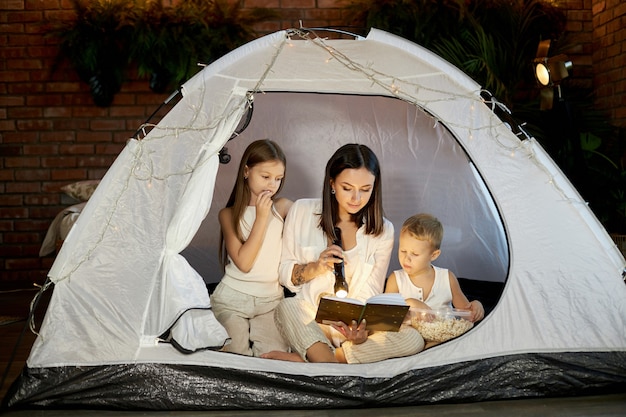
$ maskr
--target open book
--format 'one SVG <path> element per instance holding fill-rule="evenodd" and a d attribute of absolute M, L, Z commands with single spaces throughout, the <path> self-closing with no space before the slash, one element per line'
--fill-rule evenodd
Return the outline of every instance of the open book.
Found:
<path fill-rule="evenodd" d="M 341 321 L 349 325 L 355 319 L 359 324 L 362 319 L 366 319 L 366 329 L 373 331 L 393 331 L 397 332 L 405 318 L 409 308 L 401 294 L 397 293 L 387 293 L 374 296 L 370 298 L 364 303 L 358 300 L 347 298 L 339 298 L 330 296 L 321 298 L 315 320 L 320 323 L 326 324 L 330 321 Z"/>

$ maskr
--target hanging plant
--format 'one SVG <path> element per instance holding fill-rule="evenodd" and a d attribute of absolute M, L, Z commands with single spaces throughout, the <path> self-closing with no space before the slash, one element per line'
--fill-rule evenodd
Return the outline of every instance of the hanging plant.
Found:
<path fill-rule="evenodd" d="M 161 93 L 174 89 L 201 69 L 199 63 L 207 64 L 233 49 L 251 40 L 256 36 L 253 25 L 266 19 L 277 17 L 276 13 L 268 9 L 255 9 L 243 12 L 238 2 L 230 4 L 227 0 L 182 0 L 173 6 L 164 6 L 162 1 L 140 0 L 70 0 L 77 16 L 70 21 L 51 25 L 49 35 L 58 38 L 60 48 L 55 67 L 64 59 L 68 60 L 83 81 L 89 84 L 94 102 L 99 106 L 106 107 L 110 105 L 115 94 L 119 91 L 127 71 L 136 69 L 140 77 L 149 78 L 150 87 L 153 91 Z"/>
<path fill-rule="evenodd" d="M 55 25 L 49 34 L 56 37 L 60 40 L 60 53 L 54 66 L 55 70 L 62 59 L 68 59 L 81 79 L 89 85 L 94 102 L 99 106 L 106 107 L 110 105 L 114 96 L 120 89 L 123 79 L 124 70 L 128 61 L 128 50 L 126 46 L 132 31 L 132 23 L 134 18 L 133 3 L 125 0 L 70 0 L 76 13 L 74 20 Z"/>
<path fill-rule="evenodd" d="M 163 6 L 161 2 L 145 1 L 137 5 L 138 11 L 133 40 L 130 45 L 130 59 L 137 64 L 139 77 L 149 77 L 151 89 L 156 92 L 163 92 L 174 89 L 201 69 L 200 64 L 207 64 L 235 48 L 253 39 L 257 35 L 251 27 L 256 23 L 268 18 L 272 18 L 277 15 L 268 9 L 254 9 L 249 12 L 242 12 L 239 3 L 230 4 L 224 0 L 184 0 L 174 6 Z"/>

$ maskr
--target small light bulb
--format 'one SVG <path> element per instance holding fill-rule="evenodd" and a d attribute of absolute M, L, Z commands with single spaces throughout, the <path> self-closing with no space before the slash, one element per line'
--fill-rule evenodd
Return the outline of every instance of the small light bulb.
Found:
<path fill-rule="evenodd" d="M 345 289 L 341 289 L 337 291 L 335 295 L 340 298 L 345 298 L 347 295 L 347 291 Z"/>

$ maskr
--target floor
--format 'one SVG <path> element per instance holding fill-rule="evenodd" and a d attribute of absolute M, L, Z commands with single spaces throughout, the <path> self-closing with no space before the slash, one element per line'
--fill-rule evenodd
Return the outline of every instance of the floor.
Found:
<path fill-rule="evenodd" d="M 446 416 L 453 417 L 526 417 L 534 416 L 551 417 L 626 417 L 626 391 L 621 394 L 585 397 L 511 400 L 449 405 L 434 405 L 377 409 L 308 410 L 240 411 L 164 411 L 160 412 L 144 411 L 72 410 L 57 410 L 49 409 L 0 411 L 3 416 L 16 417 L 58 417 L 62 416 L 77 417 L 130 417 L 147 416 L 210 417 L 238 416 L 315 417 L 355 416 L 364 417 L 379 417 L 383 416 L 406 417 Z M 4 398 L 8 388 L 21 372 L 35 337 L 27 328 L 25 319 L 29 314 L 29 306 L 36 293 L 36 288 L 17 291 L 0 291 L 0 370 L 4 378 L 0 392 L 0 398 Z M 37 304 L 34 316 L 36 324 L 41 322 L 49 296 L 49 290 Z M 18 321 L 10 322 L 7 317 Z"/>

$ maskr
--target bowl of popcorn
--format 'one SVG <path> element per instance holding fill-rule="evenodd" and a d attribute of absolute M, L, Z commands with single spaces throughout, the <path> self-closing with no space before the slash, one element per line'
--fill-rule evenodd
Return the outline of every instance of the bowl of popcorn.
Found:
<path fill-rule="evenodd" d="M 443 342 L 459 336 L 472 328 L 474 323 L 470 321 L 471 312 L 468 310 L 463 310 L 451 308 L 435 309 L 426 309 L 410 308 L 411 318 L 411 325 L 418 330 L 426 342 Z"/>

